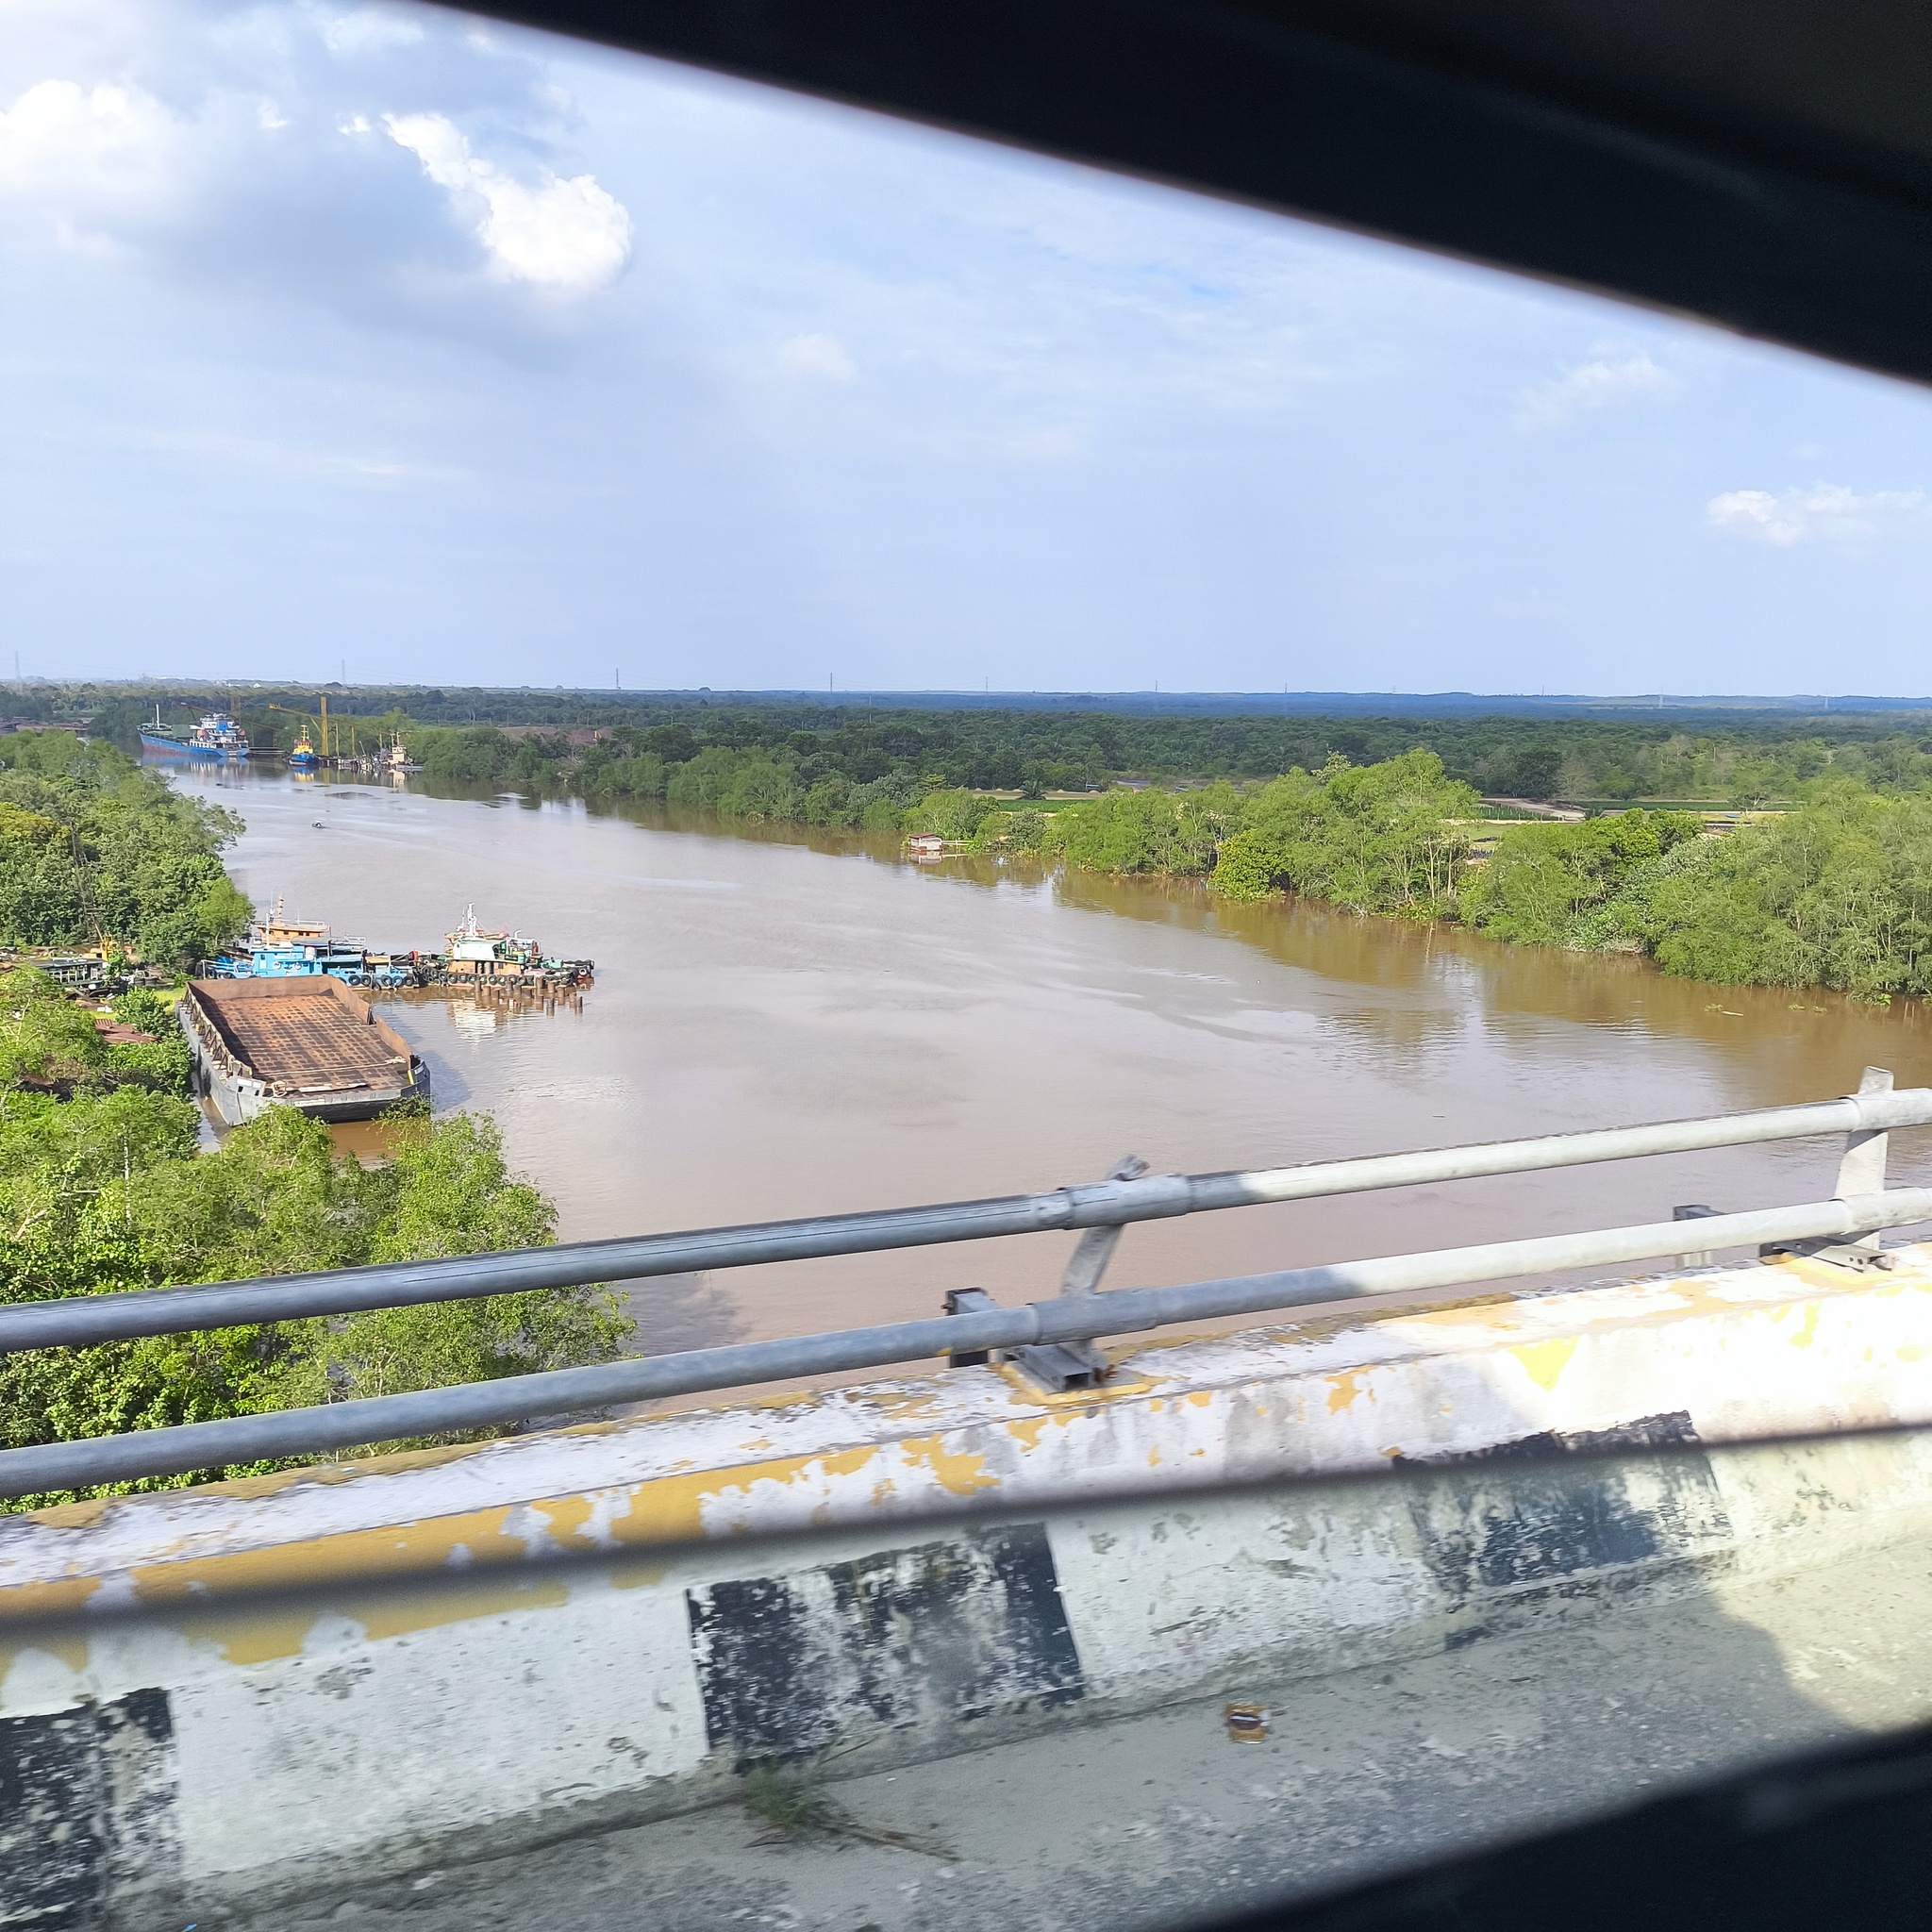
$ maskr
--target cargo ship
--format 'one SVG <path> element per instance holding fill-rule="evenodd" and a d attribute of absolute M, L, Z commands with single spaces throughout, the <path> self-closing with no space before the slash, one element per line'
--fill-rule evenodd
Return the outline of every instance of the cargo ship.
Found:
<path fill-rule="evenodd" d="M 140 743 L 143 755 L 184 758 L 191 756 L 186 739 L 166 730 L 162 724 L 159 708 L 157 704 L 153 725 L 142 725 L 140 732 Z"/>
<path fill-rule="evenodd" d="M 225 1125 L 238 1125 L 274 1106 L 285 1106 L 325 1121 L 366 1120 L 401 1102 L 428 1102 L 429 1077 L 425 1065 L 396 1031 L 374 1013 L 368 1004 L 332 974 L 240 981 L 192 980 L 178 1006 L 179 1020 L 191 1050 L 194 1088 Z"/>
<path fill-rule="evenodd" d="M 154 723 L 140 729 L 140 744 L 144 755 L 206 759 L 246 759 L 249 756 L 249 745 L 244 733 L 228 713 L 217 710 L 204 715 L 194 729 L 184 737 L 164 728 L 158 704 Z"/>

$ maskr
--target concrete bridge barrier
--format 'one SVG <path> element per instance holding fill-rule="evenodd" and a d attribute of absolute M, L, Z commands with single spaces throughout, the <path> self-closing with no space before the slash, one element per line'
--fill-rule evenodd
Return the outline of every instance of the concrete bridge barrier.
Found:
<path fill-rule="evenodd" d="M 1196 1697 L 1472 1645 L 1555 1619 L 1612 1619 L 1632 1604 L 1809 1571 L 1932 1533 L 1932 1445 L 1905 1435 L 1724 1453 L 1740 1438 L 1932 1420 L 1932 1252 L 1906 1248 L 1885 1274 L 1792 1259 L 1607 1288 L 1495 1295 L 1452 1307 L 1366 1313 L 1132 1348 L 1107 1391 L 1043 1397 L 1008 1368 L 978 1368 L 0 1518 L 0 1926 L 179 1925 L 704 1804 L 733 1791 L 749 1766 L 847 1751 L 867 1768 L 934 1757 Z"/>

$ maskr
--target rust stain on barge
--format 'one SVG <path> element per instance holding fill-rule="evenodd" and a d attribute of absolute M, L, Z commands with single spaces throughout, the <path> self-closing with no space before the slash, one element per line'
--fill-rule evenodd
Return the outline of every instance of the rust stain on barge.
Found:
<path fill-rule="evenodd" d="M 426 1092 L 426 1076 L 404 1039 L 342 982 L 328 974 L 299 977 L 192 981 L 182 1003 L 181 1019 L 195 1053 L 203 1088 L 230 1102 L 219 1109 L 232 1124 L 255 1110 L 245 1094 L 333 1118 L 346 1118 Z"/>

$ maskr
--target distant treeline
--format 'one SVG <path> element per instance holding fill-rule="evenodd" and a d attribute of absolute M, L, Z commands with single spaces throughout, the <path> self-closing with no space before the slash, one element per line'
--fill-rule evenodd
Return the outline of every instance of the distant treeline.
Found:
<path fill-rule="evenodd" d="M 1932 717 L 1902 712 L 1807 717 L 1757 712 L 1598 716 L 1160 715 L 1096 710 L 943 709 L 566 692 L 331 689 L 330 716 L 370 740 L 377 730 L 402 730 L 432 771 L 475 782 L 572 783 L 583 778 L 624 790 L 608 767 L 648 754 L 668 769 L 707 751 L 735 755 L 709 760 L 702 787 L 730 790 L 747 755 L 771 768 L 744 780 L 747 797 L 841 777 L 856 789 L 891 781 L 895 793 L 939 786 L 1043 791 L 1102 786 L 1118 778 L 1257 780 L 1320 767 L 1334 755 L 1366 766 L 1421 748 L 1436 752 L 1449 774 L 1490 795 L 1609 801 L 1661 798 L 1741 805 L 1785 798 L 1829 771 L 1885 789 L 1915 788 L 1932 774 Z M 157 702 L 168 725 L 187 729 L 222 691 L 159 691 L 142 699 L 75 686 L 58 698 L 40 689 L 22 701 L 87 718 L 93 732 L 131 752 Z M 237 691 L 235 710 L 259 751 L 286 750 L 319 700 L 314 690 Z M 583 726 L 614 730 L 611 750 L 572 751 L 567 732 Z M 655 767 L 638 766 L 629 789 L 652 796 Z M 495 726 L 537 726 L 553 735 L 513 741 Z"/>
<path fill-rule="evenodd" d="M 1742 723 L 1693 733 L 1674 726 L 1580 719 L 1159 718 L 1094 713 L 811 711 L 794 715 L 768 708 L 690 712 L 655 724 L 619 724 L 597 744 L 572 747 L 564 732 L 511 738 L 492 726 L 405 728 L 425 771 L 452 781 L 565 785 L 702 806 L 727 813 L 833 824 L 863 823 L 865 810 L 889 801 L 902 809 L 930 789 L 1010 790 L 1031 794 L 1100 788 L 1119 779 L 1252 781 L 1321 767 L 1335 756 L 1367 766 L 1419 749 L 1434 752 L 1450 776 L 1487 795 L 1609 802 L 1646 799 L 1744 806 L 1789 800 L 1823 775 L 1845 775 L 1879 790 L 1912 790 L 1932 782 L 1932 736 L 1867 719 L 1809 732 Z"/>
<path fill-rule="evenodd" d="M 1042 860 L 1115 874 L 1201 877 L 1229 898 L 1294 892 L 1362 912 L 1457 921 L 1501 941 L 1647 954 L 1668 972 L 1719 982 L 1829 987 L 1868 998 L 1932 991 L 1932 756 L 1913 738 L 1834 746 L 1805 740 L 1778 747 L 1774 791 L 1796 808 L 1713 841 L 1693 811 L 1616 808 L 1578 824 L 1526 822 L 1504 830 L 1485 858 L 1474 852 L 1483 807 L 1475 786 L 1427 747 L 1357 763 L 1339 752 L 1259 782 L 1230 774 L 1174 787 L 1117 788 L 1054 808 L 986 796 L 992 775 L 875 735 L 861 719 L 839 734 L 797 732 L 778 745 L 706 743 L 687 724 L 625 731 L 577 751 L 483 729 L 423 736 L 425 770 L 448 780 L 572 784 L 589 792 L 656 799 L 742 819 L 937 833 L 973 848 L 1038 854 Z M 1672 776 L 1737 770 L 1746 755 L 1719 740 L 1665 740 L 1646 748 Z M 1594 726 L 1605 751 L 1628 760 L 1640 750 L 1619 726 Z M 1657 791 L 1736 802 L 1739 790 L 1683 782 Z M 1135 721 L 1193 731 L 1196 721 Z"/>

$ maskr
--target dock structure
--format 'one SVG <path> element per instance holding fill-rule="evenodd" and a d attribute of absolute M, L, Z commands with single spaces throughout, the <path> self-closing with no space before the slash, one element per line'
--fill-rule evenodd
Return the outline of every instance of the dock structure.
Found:
<path fill-rule="evenodd" d="M 235 1126 L 277 1104 L 329 1121 L 364 1120 L 401 1101 L 428 1099 L 428 1071 L 405 1040 L 351 990 L 332 975 L 192 982 L 180 1004 L 180 1021 L 192 1053 L 195 1085 L 225 1124 Z"/>

